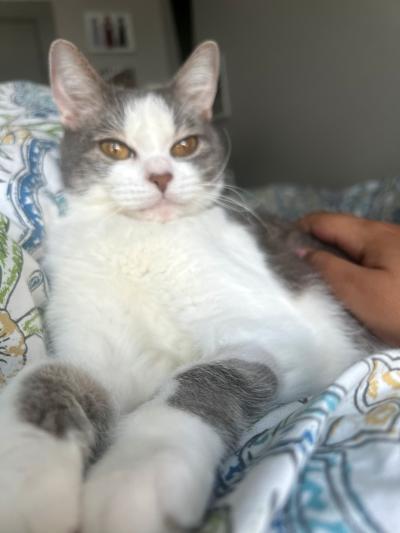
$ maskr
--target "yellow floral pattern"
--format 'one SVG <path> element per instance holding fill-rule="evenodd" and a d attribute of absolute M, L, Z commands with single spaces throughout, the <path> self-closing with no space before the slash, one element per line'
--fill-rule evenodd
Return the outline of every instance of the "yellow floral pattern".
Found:
<path fill-rule="evenodd" d="M 11 319 L 9 313 L 5 310 L 0 310 L 0 353 L 2 356 L 17 357 L 25 356 L 27 348 L 25 341 L 25 337 L 18 325 L 18 323 Z"/>

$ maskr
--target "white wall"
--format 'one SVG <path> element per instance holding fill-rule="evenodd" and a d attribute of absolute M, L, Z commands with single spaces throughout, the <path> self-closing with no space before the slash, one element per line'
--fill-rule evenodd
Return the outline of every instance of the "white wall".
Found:
<path fill-rule="evenodd" d="M 126 64 L 132 63 L 136 68 L 137 79 L 140 84 L 168 78 L 173 68 L 169 34 L 170 30 L 169 23 L 163 0 L 53 0 L 55 20 L 58 36 L 70 40 L 87 53 L 84 32 L 83 11 L 109 10 L 130 12 L 133 19 L 136 47 L 136 51 L 132 54 L 118 56 L 103 54 L 88 55 L 96 66 L 102 67 L 108 65 L 117 60 Z"/>
<path fill-rule="evenodd" d="M 272 181 L 284 181 L 339 185 L 366 179 L 400 175 L 400 2 L 396 0 L 194 0 L 196 39 L 214 38 L 219 42 L 226 55 L 232 110 L 229 126 L 233 142 L 233 165 L 239 183 L 247 185 L 256 185 Z"/>
<path fill-rule="evenodd" d="M 89 58 L 96 67 L 101 68 L 117 63 L 124 66 L 131 65 L 135 68 L 137 81 L 141 84 L 168 79 L 177 67 L 178 60 L 177 45 L 175 39 L 172 17 L 169 11 L 168 0 L 49 0 L 53 6 L 54 20 L 57 37 L 65 38 L 75 43 Z M 103 11 L 122 11 L 130 13 L 132 17 L 136 44 L 136 51 L 130 54 L 90 54 L 87 49 L 87 45 L 84 31 L 84 19 L 83 15 L 85 11 Z M 21 0 L 11 0 L 17 3 Z M 37 0 L 27 0 L 33 2 Z"/>

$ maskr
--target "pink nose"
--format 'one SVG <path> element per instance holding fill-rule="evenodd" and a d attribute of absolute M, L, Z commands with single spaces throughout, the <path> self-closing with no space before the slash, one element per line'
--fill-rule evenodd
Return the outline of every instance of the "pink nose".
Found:
<path fill-rule="evenodd" d="M 148 178 L 149 181 L 155 184 L 160 191 L 164 193 L 167 188 L 168 184 L 172 179 L 173 177 L 171 173 L 166 173 L 162 174 L 150 174 Z"/>

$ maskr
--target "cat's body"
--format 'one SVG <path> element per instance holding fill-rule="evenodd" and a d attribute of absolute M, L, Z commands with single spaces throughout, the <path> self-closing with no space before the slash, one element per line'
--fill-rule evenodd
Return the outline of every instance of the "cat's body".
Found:
<path fill-rule="evenodd" d="M 346 367 L 360 356 L 361 348 L 353 343 L 353 324 L 317 279 L 302 290 L 293 291 L 271 267 L 267 251 L 261 248 L 249 228 L 229 216 L 222 207 L 215 206 L 193 217 L 180 218 L 164 224 L 132 220 L 121 214 L 112 214 L 106 206 L 102 212 L 96 202 L 78 200 L 71 200 L 70 212 L 51 233 L 47 267 L 52 283 L 52 294 L 47 313 L 49 330 L 53 335 L 53 350 L 56 357 L 89 368 L 115 394 L 124 411 L 129 411 L 150 397 L 180 367 L 189 363 L 211 360 L 228 346 L 255 346 L 271 353 L 264 358 L 280 379 L 279 401 L 288 401 L 317 392 L 327 385 Z M 301 261 L 291 251 L 293 264 Z"/>
<path fill-rule="evenodd" d="M 214 473 L 219 461 L 235 446 L 243 431 L 256 421 L 273 402 L 287 401 L 318 392 L 354 361 L 364 355 L 369 336 L 341 307 L 295 254 L 296 241 L 278 228 L 250 216 L 249 221 L 237 219 L 219 205 L 225 154 L 221 136 L 209 121 L 217 80 L 217 51 L 212 42 L 201 46 L 182 69 L 168 89 L 134 94 L 106 87 L 72 45 L 58 42 L 53 52 L 53 91 L 67 129 L 63 147 L 63 172 L 71 192 L 68 214 L 50 229 L 46 266 L 51 282 L 51 296 L 46 315 L 54 361 L 26 371 L 6 393 L 0 416 L 1 427 L 0 462 L 2 473 L 1 487 L 11 496 L 0 501 L 0 518 L 8 533 L 67 533 L 80 526 L 84 533 L 163 533 L 195 526 L 201 519 L 212 489 Z M 291 262 L 290 279 L 285 279 L 278 265 L 283 258 Z M 82 468 L 97 458 L 97 462 L 90 470 L 83 485 Z M 32 483 L 36 488 L 31 500 L 26 495 Z M 28 475 L 18 475 L 25 460 Z"/>

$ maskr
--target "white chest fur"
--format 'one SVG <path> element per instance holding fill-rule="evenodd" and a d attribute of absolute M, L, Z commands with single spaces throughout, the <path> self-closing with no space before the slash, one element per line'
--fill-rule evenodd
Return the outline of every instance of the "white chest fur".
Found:
<path fill-rule="evenodd" d="M 238 310 L 244 306 L 243 296 L 253 299 L 260 289 L 266 291 L 273 281 L 268 279 L 263 258 L 250 237 L 244 230 L 228 221 L 221 210 L 216 209 L 196 217 L 181 219 L 165 224 L 138 222 L 123 216 L 115 216 L 110 220 L 90 222 L 74 215 L 60 223 L 51 237 L 47 264 L 53 279 L 53 295 L 67 288 L 66 279 L 70 285 L 69 297 L 75 301 L 78 292 L 85 295 L 89 306 L 99 300 L 104 311 L 113 303 L 124 313 L 137 338 L 146 335 L 147 343 L 164 352 L 179 353 L 182 361 L 193 358 L 199 348 L 199 329 L 204 322 L 210 323 L 227 318 L 226 314 L 230 309 L 233 316 L 243 315 Z M 253 286 L 256 279 L 261 287 Z"/>
<path fill-rule="evenodd" d="M 62 357 L 98 368 L 99 376 L 112 385 L 129 404 L 141 401 L 168 375 L 178 367 L 194 360 L 210 356 L 227 346 L 256 344 L 270 352 L 271 362 L 284 376 L 292 376 L 293 368 L 306 370 L 304 380 L 309 380 L 307 369 L 318 367 L 330 376 L 336 367 L 343 368 L 343 361 L 317 365 L 314 357 L 320 357 L 322 342 L 330 342 L 332 349 L 348 350 L 351 346 L 344 335 L 337 335 L 341 325 L 335 305 L 323 294 L 316 292 L 295 298 L 266 266 L 265 259 L 252 237 L 246 230 L 230 221 L 218 207 L 191 218 L 187 217 L 164 224 L 136 221 L 120 215 L 99 218 L 78 209 L 58 224 L 50 238 L 47 264 L 52 280 L 52 296 L 47 314 L 57 354 Z M 132 389 L 132 381 L 136 392 L 133 400 L 128 390 Z"/>

